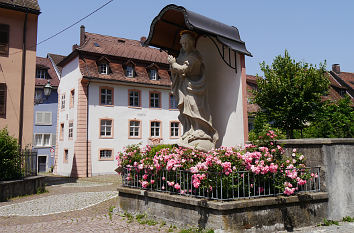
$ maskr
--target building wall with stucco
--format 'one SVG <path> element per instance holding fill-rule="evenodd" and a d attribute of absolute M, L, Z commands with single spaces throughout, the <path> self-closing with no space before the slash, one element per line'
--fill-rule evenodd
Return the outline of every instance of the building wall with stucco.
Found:
<path fill-rule="evenodd" d="M 21 90 L 20 86 L 21 80 L 23 48 L 23 32 L 25 17 L 25 13 L 13 10 L 0 8 L 0 24 L 9 25 L 9 51 L 8 56 L 0 56 L 0 63 L 1 67 L 0 72 L 0 83 L 6 83 L 7 92 L 6 99 L 6 116 L 0 118 L 0 128 L 6 127 L 11 135 L 17 138 L 19 137 L 20 105 Z M 31 146 L 32 141 L 33 123 L 33 104 L 35 84 L 36 53 L 37 29 L 38 15 L 28 14 L 27 22 L 26 43 L 27 44 L 26 49 L 25 80 L 23 122 L 23 146 Z"/>

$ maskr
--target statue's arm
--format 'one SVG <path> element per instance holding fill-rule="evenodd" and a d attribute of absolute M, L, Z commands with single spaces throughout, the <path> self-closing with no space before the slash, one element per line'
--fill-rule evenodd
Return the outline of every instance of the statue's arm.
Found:
<path fill-rule="evenodd" d="M 189 64 L 188 61 L 185 62 L 181 65 L 177 63 L 175 58 L 173 56 L 169 55 L 168 58 L 168 62 L 170 63 L 171 69 L 172 72 L 180 74 L 185 74 L 190 67 L 189 68 Z"/>

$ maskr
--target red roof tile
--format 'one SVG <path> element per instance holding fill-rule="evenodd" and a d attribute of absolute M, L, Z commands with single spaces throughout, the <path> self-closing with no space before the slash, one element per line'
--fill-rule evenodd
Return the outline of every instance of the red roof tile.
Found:
<path fill-rule="evenodd" d="M 50 82 L 51 86 L 56 87 L 58 87 L 59 83 L 59 79 L 52 65 L 52 64 L 48 58 L 38 57 L 36 57 L 36 67 L 44 68 L 48 69 L 48 73 L 50 77 Z M 46 79 L 35 78 L 35 85 L 38 86 L 43 86 L 47 84 L 48 80 Z"/>
<path fill-rule="evenodd" d="M 348 85 L 353 89 L 354 89 L 354 73 L 346 72 L 341 72 L 338 74 L 336 75 L 338 76 Z"/>

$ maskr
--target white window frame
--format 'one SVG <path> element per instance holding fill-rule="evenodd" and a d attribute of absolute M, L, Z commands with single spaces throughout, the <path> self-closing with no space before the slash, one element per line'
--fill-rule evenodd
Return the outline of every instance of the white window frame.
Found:
<path fill-rule="evenodd" d="M 150 80 L 156 80 L 154 81 L 158 80 L 158 74 L 156 69 L 151 69 L 150 72 Z"/>
<path fill-rule="evenodd" d="M 126 76 L 129 77 L 134 77 L 134 70 L 133 66 L 129 65 L 126 67 Z"/>
<path fill-rule="evenodd" d="M 107 63 L 100 63 L 99 66 L 99 73 L 102 74 L 108 74 L 109 67 Z"/>
<path fill-rule="evenodd" d="M 46 79 L 47 78 L 47 74 L 45 73 L 47 73 L 45 69 L 43 69 L 37 68 L 36 73 L 36 78 L 42 79 Z"/>
<path fill-rule="evenodd" d="M 161 126 L 161 122 L 157 121 L 151 121 L 150 126 L 150 136 L 153 137 L 160 137 L 161 135 L 160 136 L 161 132 L 160 133 Z"/>
<path fill-rule="evenodd" d="M 109 138 L 113 137 L 113 120 L 111 119 L 100 119 L 100 137 L 109 137 Z M 110 124 L 106 124 L 109 122 L 110 120 Z M 102 134 L 103 132 L 103 136 Z M 109 132 L 109 136 L 108 134 Z M 108 130 L 109 129 L 111 130 Z"/>
<path fill-rule="evenodd" d="M 179 124 L 181 123 L 174 121 L 176 122 L 170 122 L 170 137 L 179 137 Z"/>
<path fill-rule="evenodd" d="M 156 92 L 151 92 L 150 95 L 150 107 L 153 108 L 160 108 L 160 93 Z"/>
<path fill-rule="evenodd" d="M 112 159 L 113 154 L 113 150 L 111 149 L 100 149 L 99 154 L 99 155 L 100 160 L 105 160 Z M 107 156 L 107 152 L 110 152 L 109 154 L 111 155 L 109 156 Z"/>
<path fill-rule="evenodd" d="M 52 125 L 52 112 L 38 111 L 36 111 L 35 114 L 35 125 Z M 46 120 L 46 114 L 47 116 L 50 120 L 51 121 L 46 121 L 45 118 Z M 49 118 L 48 116 L 49 114 Z"/>
<path fill-rule="evenodd" d="M 36 139 L 34 140 L 35 144 L 34 147 L 51 147 L 52 145 L 52 134 L 50 133 L 35 133 L 34 138 Z M 45 135 L 49 135 L 48 144 L 44 144 L 44 141 Z M 41 141 L 38 145 L 37 141 L 37 137 L 40 136 L 41 136 L 41 140 L 39 141 Z"/>
<path fill-rule="evenodd" d="M 65 99 L 66 97 L 65 93 L 61 95 L 61 108 L 62 110 L 65 109 L 65 101 L 66 103 Z"/>
<path fill-rule="evenodd" d="M 113 95 L 114 89 L 112 88 L 113 89 L 107 88 L 100 88 L 100 104 L 103 105 L 113 105 Z M 108 96 L 110 96 L 110 101 L 112 102 L 108 103 Z M 112 92 L 109 95 L 108 91 Z"/>
<path fill-rule="evenodd" d="M 73 122 L 69 122 L 68 137 L 70 139 L 74 138 L 73 137 L 73 124 L 74 126 Z"/>
<path fill-rule="evenodd" d="M 129 125 L 129 137 L 136 138 L 140 137 L 140 132 L 141 122 L 137 120 L 130 120 Z M 138 124 L 135 124 L 136 123 Z"/>
<path fill-rule="evenodd" d="M 137 90 L 130 90 L 129 93 L 129 106 L 134 107 L 139 107 L 140 105 L 140 92 Z M 137 100 L 137 104 L 135 104 L 136 102 Z"/>

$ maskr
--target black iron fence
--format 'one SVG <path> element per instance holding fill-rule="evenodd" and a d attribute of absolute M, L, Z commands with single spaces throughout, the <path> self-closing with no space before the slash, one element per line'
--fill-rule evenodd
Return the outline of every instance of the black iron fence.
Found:
<path fill-rule="evenodd" d="M 244 198 L 250 198 L 272 196 L 283 194 L 284 190 L 279 187 L 284 184 L 277 183 L 276 174 L 259 175 L 255 174 L 250 171 L 235 171 L 227 175 L 221 172 L 204 172 L 194 173 L 184 170 L 169 171 L 165 170 L 160 171 L 154 174 L 150 174 L 144 169 L 139 169 L 136 167 L 125 167 L 122 171 L 122 180 L 123 186 L 162 192 L 167 192 L 182 195 L 192 196 L 220 200 L 232 200 Z M 307 167 L 299 169 L 291 169 L 291 171 L 300 174 L 308 173 L 308 179 L 302 180 L 294 185 L 289 185 L 288 192 L 320 192 L 320 167 Z"/>
<path fill-rule="evenodd" d="M 37 151 L 23 150 L 20 152 L 21 160 L 21 165 L 22 173 L 23 177 L 34 176 L 38 175 L 37 174 L 37 167 L 38 169 L 37 160 Z"/>

